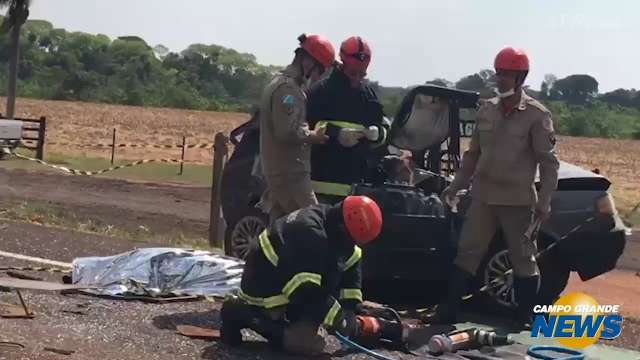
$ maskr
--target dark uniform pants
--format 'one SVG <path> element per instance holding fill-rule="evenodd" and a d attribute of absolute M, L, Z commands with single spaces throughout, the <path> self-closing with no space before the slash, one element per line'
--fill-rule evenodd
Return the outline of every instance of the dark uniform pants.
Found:
<path fill-rule="evenodd" d="M 533 212 L 530 206 L 514 206 L 490 205 L 474 199 L 468 211 L 466 220 L 463 226 L 457 254 L 455 261 L 455 265 L 471 274 L 475 274 L 486 252 L 498 229 L 502 229 L 508 249 L 509 257 L 513 267 L 514 275 L 521 277 L 528 277 L 538 275 L 538 269 L 535 258 L 536 248 L 535 239 L 530 240 L 524 235 L 533 222 Z"/>

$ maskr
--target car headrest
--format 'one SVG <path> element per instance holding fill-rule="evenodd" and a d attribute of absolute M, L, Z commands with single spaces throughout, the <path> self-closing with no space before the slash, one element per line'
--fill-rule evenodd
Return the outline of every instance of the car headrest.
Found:
<path fill-rule="evenodd" d="M 414 151 L 420 151 L 429 148 L 442 142 L 447 138 L 449 130 L 449 107 L 447 99 L 424 94 L 416 94 L 410 111 L 405 118 L 401 120 L 403 126 L 396 129 L 391 140 L 391 144 L 402 149 Z"/>

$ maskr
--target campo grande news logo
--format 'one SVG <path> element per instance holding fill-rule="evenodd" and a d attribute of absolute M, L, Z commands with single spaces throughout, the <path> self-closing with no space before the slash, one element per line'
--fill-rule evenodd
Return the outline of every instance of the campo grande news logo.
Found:
<path fill-rule="evenodd" d="M 562 296 L 552 305 L 536 305 L 533 309 L 537 314 L 531 330 L 531 337 L 538 337 L 555 338 L 561 345 L 573 348 L 584 348 L 592 345 L 600 339 L 613 339 L 619 336 L 622 330 L 623 317 L 619 314 L 621 305 L 599 305 L 593 297 L 581 292 L 574 292 Z M 543 314 L 548 312 L 548 320 Z"/>

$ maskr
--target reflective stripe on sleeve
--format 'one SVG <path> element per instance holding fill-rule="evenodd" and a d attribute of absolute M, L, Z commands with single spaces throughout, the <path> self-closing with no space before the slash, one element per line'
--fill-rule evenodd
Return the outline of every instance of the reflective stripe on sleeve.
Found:
<path fill-rule="evenodd" d="M 266 230 L 259 235 L 259 243 L 262 250 L 267 259 L 275 266 L 279 265 L 278 264 L 279 258 L 275 252 L 269 238 Z"/>
<path fill-rule="evenodd" d="M 362 251 L 360 247 L 356 246 L 354 246 L 354 250 L 352 254 L 345 264 L 345 271 L 349 269 L 354 265 L 360 260 L 362 255 Z"/>
<path fill-rule="evenodd" d="M 334 301 L 334 303 L 328 311 L 324 319 L 323 323 L 325 326 L 330 327 L 334 325 L 335 319 L 337 315 L 341 308 L 341 307 L 338 301 Z"/>

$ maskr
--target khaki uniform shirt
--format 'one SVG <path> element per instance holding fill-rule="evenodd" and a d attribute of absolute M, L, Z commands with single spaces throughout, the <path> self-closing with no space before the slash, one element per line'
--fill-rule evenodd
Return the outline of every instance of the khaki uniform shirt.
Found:
<path fill-rule="evenodd" d="M 290 175 L 305 173 L 310 173 L 310 146 L 308 139 L 310 133 L 306 117 L 306 96 L 297 79 L 297 71 L 291 66 L 274 77 L 264 90 L 260 108 L 260 149 L 262 170 L 267 180 L 275 181 Z"/>
<path fill-rule="evenodd" d="M 466 187 L 473 176 L 471 196 L 490 205 L 533 205 L 538 201 L 546 206 L 550 205 L 551 195 L 557 186 L 559 162 L 555 153 L 555 137 L 551 113 L 540 103 L 523 92 L 520 103 L 508 114 L 504 114 L 499 98 L 491 99 L 481 106 L 477 113 L 476 122 L 469 149 L 465 152 L 461 167 L 452 185 L 453 189 L 460 189 Z M 541 187 L 538 195 L 534 186 L 536 171 L 539 166 Z"/>

